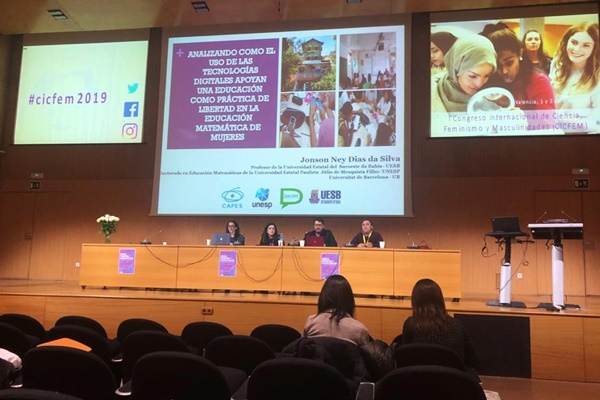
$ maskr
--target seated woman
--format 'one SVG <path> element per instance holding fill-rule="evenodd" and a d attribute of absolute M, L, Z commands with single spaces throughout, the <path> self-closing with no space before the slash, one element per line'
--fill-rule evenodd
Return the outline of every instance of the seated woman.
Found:
<path fill-rule="evenodd" d="M 430 279 L 421 279 L 414 285 L 411 296 L 411 300 L 413 315 L 404 322 L 402 337 L 402 344 L 415 343 L 426 343 L 442 345 L 450 348 L 462 359 L 466 366 L 477 368 L 478 360 L 471 338 L 460 321 L 449 316 L 446 310 L 442 290 L 436 282 Z"/>
<path fill-rule="evenodd" d="M 262 233 L 259 245 L 268 246 L 277 246 L 280 238 L 280 234 L 278 233 L 276 225 L 273 223 L 267 223 Z"/>
<path fill-rule="evenodd" d="M 334 337 L 349 341 L 359 346 L 367 344 L 370 340 L 369 332 L 363 324 L 354 318 L 355 305 L 355 301 L 351 287 L 348 281 L 342 275 L 331 275 L 326 280 L 320 293 L 318 301 L 318 313 L 309 316 L 304 326 L 303 337 L 314 337 L 323 336 Z"/>
<path fill-rule="evenodd" d="M 245 239 L 244 235 L 240 233 L 240 231 L 239 224 L 234 220 L 230 220 L 227 224 L 226 229 L 226 233 L 230 233 L 230 245 L 244 245 L 245 243 Z"/>

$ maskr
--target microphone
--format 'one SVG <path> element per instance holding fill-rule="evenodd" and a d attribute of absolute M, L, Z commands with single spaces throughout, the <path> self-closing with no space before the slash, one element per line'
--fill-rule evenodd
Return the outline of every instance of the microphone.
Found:
<path fill-rule="evenodd" d="M 407 233 L 408 237 L 409 237 L 409 241 L 413 242 L 406 247 L 409 249 L 418 249 L 420 248 L 418 244 L 417 246 L 414 242 L 410 233 Z"/>
<path fill-rule="evenodd" d="M 543 211 L 545 212 L 533 223 L 538 223 L 547 213 L 547 211 Z"/>
<path fill-rule="evenodd" d="M 141 241 L 140 240 L 140 244 L 144 245 L 148 245 L 153 244 L 147 239 L 149 238 L 156 235 L 160 233 L 162 233 L 162 229 L 160 230 L 155 232 L 147 236 Z"/>
<path fill-rule="evenodd" d="M 561 213 L 562 214 L 566 216 L 570 219 L 574 221 L 572 222 L 577 222 L 577 220 L 569 215 L 570 214 L 565 213 L 564 211 L 560 211 Z"/>

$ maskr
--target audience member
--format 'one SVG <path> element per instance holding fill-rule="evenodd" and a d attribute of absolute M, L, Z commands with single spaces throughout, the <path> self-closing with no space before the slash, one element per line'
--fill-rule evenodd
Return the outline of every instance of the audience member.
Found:
<path fill-rule="evenodd" d="M 354 318 L 355 306 L 355 301 L 351 286 L 347 280 L 342 275 L 331 275 L 326 280 L 319 295 L 318 304 L 318 314 L 310 315 L 305 323 L 303 331 L 303 337 L 316 337 L 323 336 L 334 337 L 349 341 L 359 346 L 367 344 L 370 340 L 370 336 L 366 327 L 360 322 Z"/>
<path fill-rule="evenodd" d="M 447 313 L 441 288 L 436 282 L 430 279 L 421 279 L 414 286 L 411 294 L 412 314 L 404 323 L 402 337 L 402 344 L 417 343 L 426 343 L 442 345 L 450 348 L 462 359 L 466 366 L 477 368 L 478 360 L 471 338 L 459 320 L 451 317 Z"/>
<path fill-rule="evenodd" d="M 380 247 L 380 242 L 384 241 L 382 235 L 378 232 L 373 230 L 373 225 L 371 219 L 364 219 L 362 223 L 362 230 L 354 236 L 349 243 L 357 247 Z"/>

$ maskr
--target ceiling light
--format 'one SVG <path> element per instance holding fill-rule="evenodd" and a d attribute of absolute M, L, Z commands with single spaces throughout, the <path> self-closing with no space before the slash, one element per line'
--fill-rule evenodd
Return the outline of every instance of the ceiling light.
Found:
<path fill-rule="evenodd" d="M 61 9 L 49 9 L 48 12 L 55 20 L 64 20 L 68 19 L 68 18 Z"/>
<path fill-rule="evenodd" d="M 191 4 L 194 9 L 197 13 L 205 12 L 209 12 L 210 11 L 208 6 L 206 2 L 204 1 L 198 1 L 196 2 L 191 2 Z"/>
<path fill-rule="evenodd" d="M 362 3 L 362 0 L 346 0 L 348 4 L 357 4 Z"/>

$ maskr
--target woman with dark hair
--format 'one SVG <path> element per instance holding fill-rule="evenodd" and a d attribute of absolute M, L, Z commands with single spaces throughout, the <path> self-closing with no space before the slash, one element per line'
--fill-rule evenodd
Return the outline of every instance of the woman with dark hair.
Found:
<path fill-rule="evenodd" d="M 497 74 L 490 78 L 486 86 L 495 87 L 502 87 L 510 91 L 515 100 L 515 107 L 524 110 L 550 110 L 555 109 L 554 94 L 550 80 L 547 75 L 533 66 L 529 59 L 523 57 L 523 45 L 515 33 L 504 24 L 500 23 L 486 25 L 483 32 L 493 45 L 497 55 Z"/>
<path fill-rule="evenodd" d="M 586 109 L 591 110 L 590 115 L 600 115 L 600 84 L 599 27 L 598 23 L 582 23 L 569 28 L 561 40 L 551 68 L 551 79 L 556 95 L 557 109 L 574 109 L 581 110 Z M 597 126 L 592 128 L 597 132 Z"/>
<path fill-rule="evenodd" d="M 478 363 L 474 347 L 468 334 L 460 321 L 451 317 L 447 313 L 441 288 L 436 282 L 430 279 L 421 279 L 414 286 L 411 294 L 412 314 L 404 323 L 402 335 L 402 343 L 426 343 L 442 345 L 452 349 L 462 359 L 466 366 L 477 367 Z"/>
<path fill-rule="evenodd" d="M 227 224 L 226 229 L 226 233 L 230 233 L 230 245 L 244 245 L 245 243 L 245 239 L 244 235 L 240 233 L 240 230 L 238 222 L 234 220 L 230 220 Z"/>
<path fill-rule="evenodd" d="M 355 306 L 355 302 L 352 290 L 348 281 L 342 275 L 332 275 L 327 278 L 320 293 L 318 301 L 318 313 L 313 315 L 309 316 L 304 326 L 303 337 L 314 337 L 323 336 L 334 337 L 349 341 L 359 346 L 361 346 L 370 342 L 370 337 L 367 328 L 360 322 L 354 318 Z"/>
<path fill-rule="evenodd" d="M 522 43 L 525 50 L 524 57 L 528 59 L 533 65 L 542 71 L 548 76 L 552 59 L 545 51 L 543 45 L 543 40 L 539 32 L 534 29 L 528 29 L 525 33 L 522 39 Z"/>
<path fill-rule="evenodd" d="M 436 32 L 431 34 L 430 60 L 431 66 L 431 71 L 432 75 L 445 71 L 445 67 L 444 58 L 446 54 L 457 39 L 452 33 L 446 32 Z"/>
<path fill-rule="evenodd" d="M 259 245 L 270 246 L 277 246 L 280 238 L 280 234 L 278 233 L 276 225 L 273 223 L 267 223 L 262 233 Z"/>

